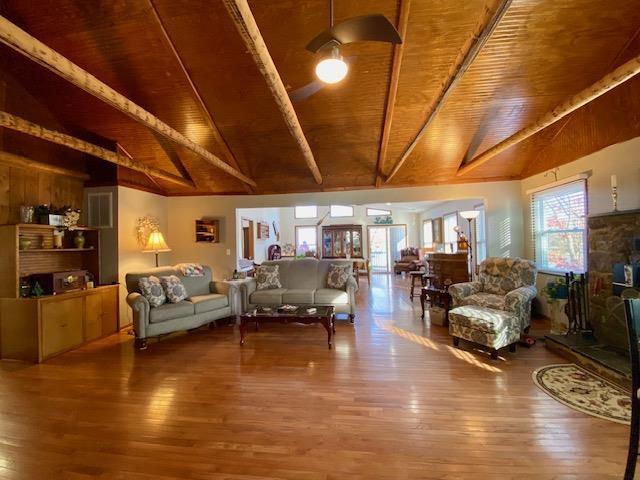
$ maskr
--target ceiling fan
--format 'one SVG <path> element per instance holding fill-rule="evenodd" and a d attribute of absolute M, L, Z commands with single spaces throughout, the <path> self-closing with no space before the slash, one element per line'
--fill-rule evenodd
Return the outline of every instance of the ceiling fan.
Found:
<path fill-rule="evenodd" d="M 349 68 L 349 63 L 353 61 L 353 57 L 345 60 L 340 53 L 340 46 L 349 43 L 364 41 L 374 41 L 401 44 L 402 40 L 398 32 L 391 22 L 383 14 L 372 14 L 353 17 L 334 25 L 333 16 L 333 0 L 329 0 L 329 6 L 330 28 L 320 33 L 307 44 L 306 49 L 315 54 L 319 55 L 319 60 L 315 68 L 317 79 L 312 82 L 289 93 L 290 98 L 296 102 L 304 100 L 314 94 L 329 84 L 334 84 L 343 80 L 347 75 Z"/>

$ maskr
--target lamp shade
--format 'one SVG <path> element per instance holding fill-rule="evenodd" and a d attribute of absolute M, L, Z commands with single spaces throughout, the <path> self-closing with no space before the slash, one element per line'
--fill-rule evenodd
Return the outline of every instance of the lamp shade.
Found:
<path fill-rule="evenodd" d="M 459 212 L 460 216 L 468 220 L 471 220 L 476 218 L 479 216 L 480 212 L 479 210 L 472 210 L 468 211 L 461 211 Z"/>
<path fill-rule="evenodd" d="M 166 243 L 162 234 L 160 231 L 155 231 L 150 234 L 145 247 L 143 251 L 152 253 L 165 252 L 171 251 L 171 250 Z"/>

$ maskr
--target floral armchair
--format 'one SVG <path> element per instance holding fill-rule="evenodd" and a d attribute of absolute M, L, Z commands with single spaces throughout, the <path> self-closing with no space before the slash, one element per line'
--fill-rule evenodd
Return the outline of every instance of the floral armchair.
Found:
<path fill-rule="evenodd" d="M 487 259 L 481 263 L 477 281 L 451 285 L 448 290 L 453 300 L 453 306 L 472 305 L 515 313 L 519 320 L 521 333 L 530 327 L 531 310 L 531 304 L 537 293 L 535 285 L 537 270 L 534 263 L 529 260 L 518 258 L 505 258 L 496 257 Z"/>

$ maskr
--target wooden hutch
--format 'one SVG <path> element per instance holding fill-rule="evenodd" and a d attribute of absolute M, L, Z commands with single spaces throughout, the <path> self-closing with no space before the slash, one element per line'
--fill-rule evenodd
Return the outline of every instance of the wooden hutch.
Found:
<path fill-rule="evenodd" d="M 348 254 L 352 258 L 363 258 L 362 225 L 331 225 L 322 227 L 322 258 L 346 258 Z"/>
<path fill-rule="evenodd" d="M 20 294 L 20 280 L 35 274 L 77 270 L 86 270 L 94 276 L 96 286 L 100 281 L 100 233 L 97 229 L 78 227 L 85 237 L 85 248 L 77 248 L 74 244 L 75 231 L 64 230 L 61 248 L 54 248 L 54 231 L 63 229 L 54 226 L 35 224 L 0 225 L 0 244 L 3 254 L 0 258 L 0 354 L 2 359 L 14 359 L 38 362 L 77 347 L 84 343 L 118 331 L 118 285 L 109 285 L 57 294 L 22 298 Z M 20 249 L 20 238 L 31 240 L 28 248 Z"/>

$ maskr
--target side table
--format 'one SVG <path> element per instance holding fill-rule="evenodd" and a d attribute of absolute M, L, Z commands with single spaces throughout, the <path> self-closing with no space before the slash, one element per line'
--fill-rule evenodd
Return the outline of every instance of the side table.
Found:
<path fill-rule="evenodd" d="M 425 305 L 427 298 L 431 306 L 441 306 L 445 311 L 445 318 L 448 318 L 448 313 L 451 307 L 451 296 L 448 292 L 448 289 L 440 289 L 428 286 L 426 287 L 422 287 L 420 296 L 422 312 L 421 318 L 424 319 L 425 309 Z"/>

